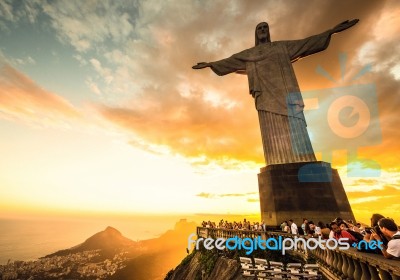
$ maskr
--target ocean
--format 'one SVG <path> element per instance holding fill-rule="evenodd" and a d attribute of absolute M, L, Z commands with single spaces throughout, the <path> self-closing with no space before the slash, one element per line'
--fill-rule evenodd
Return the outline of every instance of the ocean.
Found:
<path fill-rule="evenodd" d="M 105 218 L 52 218 L 8 219 L 0 218 L 0 264 L 6 264 L 9 260 L 13 261 L 18 260 L 27 261 L 39 258 L 62 249 L 66 249 L 72 247 L 81 243 L 94 234 L 105 229 L 108 225 L 117 229 L 126 237 L 135 241 L 156 238 L 169 229 L 173 229 L 176 222 L 185 217 L 171 216 L 133 216 L 135 217 Z"/>

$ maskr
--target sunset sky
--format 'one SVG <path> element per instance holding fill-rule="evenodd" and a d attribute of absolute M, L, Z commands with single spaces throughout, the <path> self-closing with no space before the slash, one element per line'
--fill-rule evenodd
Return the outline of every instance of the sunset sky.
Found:
<path fill-rule="evenodd" d="M 356 218 L 367 222 L 373 211 L 400 220 L 400 125 L 400 4 L 396 1 L 164 1 L 22 1 L 0 0 L 0 216 L 31 213 L 92 212 L 147 214 L 203 213 L 218 214 L 258 214 L 259 208 L 257 173 L 264 164 L 257 114 L 252 97 L 248 93 L 247 76 L 234 74 L 220 77 L 208 69 L 197 71 L 190 69 L 196 62 L 218 60 L 253 46 L 255 25 L 264 20 L 270 24 L 271 40 L 299 39 L 325 31 L 347 19 L 359 18 L 360 22 L 352 28 L 333 37 L 328 50 L 294 63 L 295 72 L 306 103 L 308 127 L 317 157 L 331 162 L 339 171 Z M 330 137 L 330 120 L 316 113 L 315 102 L 319 98 L 319 109 L 332 103 L 327 94 L 337 90 L 342 94 L 356 89 L 358 95 L 362 90 L 368 85 L 370 117 L 368 133 L 355 137 Z M 358 156 L 349 166 L 348 149 Z"/>

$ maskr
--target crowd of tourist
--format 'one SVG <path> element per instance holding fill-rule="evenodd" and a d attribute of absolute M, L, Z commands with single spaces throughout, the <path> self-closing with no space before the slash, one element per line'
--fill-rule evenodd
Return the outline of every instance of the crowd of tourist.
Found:
<path fill-rule="evenodd" d="M 238 230 L 259 231 L 266 231 L 267 229 L 265 224 L 262 220 L 262 223 L 256 222 L 251 223 L 251 222 L 244 219 L 242 223 L 242 221 L 236 222 L 237 221 L 231 222 L 229 222 L 226 220 L 221 219 L 217 226 L 215 222 L 207 221 L 209 222 L 203 221 L 202 223 L 202 227 L 211 228 L 217 228 L 234 230 Z"/>
<path fill-rule="evenodd" d="M 339 217 L 328 224 L 324 224 L 321 220 L 317 224 L 303 217 L 303 223 L 299 226 L 291 219 L 287 221 L 283 221 L 280 226 L 280 231 L 287 233 L 298 235 L 303 235 L 306 237 L 320 237 L 324 239 L 328 239 L 332 238 L 338 240 L 345 237 L 350 245 L 358 244 L 357 249 L 361 251 L 381 254 L 386 258 L 400 258 L 400 227 L 395 223 L 393 219 L 387 218 L 379 214 L 373 214 L 371 218 L 371 225 L 367 226 L 360 223 L 355 223 L 350 220 L 344 220 Z M 208 228 L 217 228 L 235 230 L 262 231 L 267 231 L 267 227 L 264 222 L 251 222 L 247 220 L 230 222 L 222 220 L 217 224 L 210 221 L 207 222 L 203 221 L 202 226 Z"/>

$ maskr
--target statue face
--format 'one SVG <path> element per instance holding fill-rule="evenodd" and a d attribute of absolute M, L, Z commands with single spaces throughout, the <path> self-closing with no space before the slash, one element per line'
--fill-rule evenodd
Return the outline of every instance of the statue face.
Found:
<path fill-rule="evenodd" d="M 260 43 L 264 43 L 268 41 L 269 35 L 269 27 L 267 23 L 264 22 L 257 25 L 256 30 L 256 32 L 258 39 Z"/>

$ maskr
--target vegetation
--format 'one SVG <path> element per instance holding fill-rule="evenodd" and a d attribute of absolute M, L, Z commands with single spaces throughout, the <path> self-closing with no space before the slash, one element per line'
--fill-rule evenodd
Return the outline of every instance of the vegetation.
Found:
<path fill-rule="evenodd" d="M 201 253 L 200 260 L 201 266 L 207 275 L 209 275 L 212 271 L 218 258 L 218 251 L 215 247 L 213 250 L 207 250 L 204 248 L 202 248 Z"/>
<path fill-rule="evenodd" d="M 195 250 L 190 254 L 189 254 L 183 259 L 179 265 L 179 266 L 183 266 L 188 265 L 193 258 L 196 252 Z M 174 273 L 175 270 L 173 269 L 171 269 L 167 274 L 164 279 L 165 280 L 167 280 L 171 278 L 173 273 Z"/>

